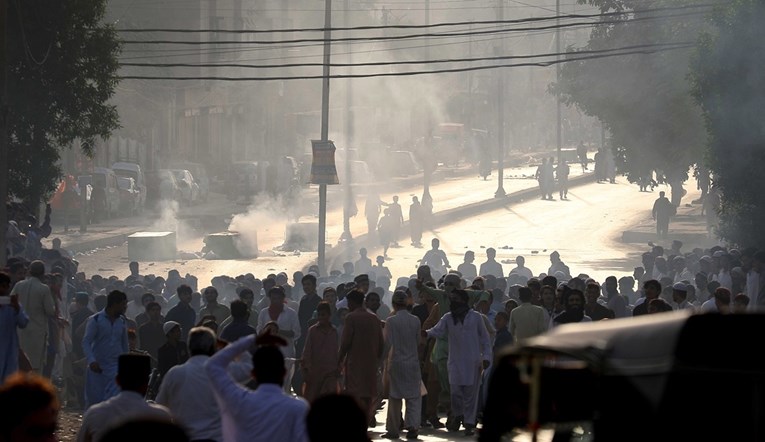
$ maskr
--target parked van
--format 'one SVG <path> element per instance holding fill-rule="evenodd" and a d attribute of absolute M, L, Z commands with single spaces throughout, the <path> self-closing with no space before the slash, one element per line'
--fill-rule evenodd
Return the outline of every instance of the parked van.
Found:
<path fill-rule="evenodd" d="M 93 193 L 97 195 L 103 189 L 103 201 L 92 200 L 94 205 L 94 209 L 97 213 L 99 219 L 103 215 L 107 218 L 111 218 L 117 215 L 120 209 L 120 198 L 117 180 L 117 176 L 112 169 L 104 168 L 94 168 L 91 174 L 92 178 Z"/>

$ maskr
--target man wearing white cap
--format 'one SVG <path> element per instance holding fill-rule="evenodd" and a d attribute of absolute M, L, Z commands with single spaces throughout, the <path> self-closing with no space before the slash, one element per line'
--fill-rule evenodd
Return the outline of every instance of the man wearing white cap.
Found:
<path fill-rule="evenodd" d="M 694 309 L 695 307 L 687 301 L 687 295 L 688 289 L 686 284 L 682 282 L 678 282 L 673 285 L 673 291 L 672 296 L 675 310 L 690 309 Z"/>
<path fill-rule="evenodd" d="M 167 321 L 163 326 L 163 331 L 167 339 L 166 343 L 158 349 L 158 369 L 162 379 L 172 367 L 185 363 L 188 359 L 188 350 L 185 342 L 181 341 L 181 324 L 175 321 Z"/>

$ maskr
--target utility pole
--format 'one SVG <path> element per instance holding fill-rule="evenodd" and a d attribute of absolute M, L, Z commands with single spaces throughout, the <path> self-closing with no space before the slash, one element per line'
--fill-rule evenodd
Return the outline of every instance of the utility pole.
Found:
<path fill-rule="evenodd" d="M 431 221 L 433 206 L 433 201 L 429 189 L 431 175 L 433 171 L 431 167 L 432 151 L 432 136 L 433 132 L 431 114 L 431 110 L 426 107 L 427 117 L 427 130 L 425 144 L 426 156 L 422 158 L 423 164 L 423 194 L 421 200 L 421 206 L 423 211 L 424 227 L 429 229 Z M 430 0 L 425 0 L 425 24 L 430 25 Z M 426 60 L 430 60 L 430 48 L 429 41 L 426 42 Z"/>
<path fill-rule="evenodd" d="M 561 63 L 560 62 L 561 44 L 560 13 L 560 0 L 556 0 L 556 62 L 556 84 L 560 84 Z M 561 103 L 560 96 L 556 95 L 556 113 L 557 117 L 556 130 L 557 150 L 558 164 L 560 165 L 562 161 L 562 143 L 561 120 Z"/>
<path fill-rule="evenodd" d="M 8 222 L 8 214 L 7 210 L 9 169 L 8 158 L 8 115 L 9 109 L 8 105 L 7 70 L 8 37 L 7 26 L 8 0 L 0 0 L 0 35 L 3 39 L 0 43 L 0 89 L 1 96 L 0 99 L 0 265 L 5 266 L 7 258 L 6 253 L 7 241 L 6 234 Z"/>
<path fill-rule="evenodd" d="M 354 203 L 351 184 L 352 180 L 351 153 L 350 149 L 353 142 L 353 128 L 351 107 L 353 98 L 352 92 L 352 78 L 346 78 L 346 91 L 345 96 L 346 100 L 345 127 L 345 169 L 345 181 L 344 185 L 345 197 L 344 209 L 343 232 L 340 238 L 340 242 L 347 242 L 353 240 L 352 234 L 350 228 L 351 209 Z M 344 16 L 344 27 L 349 27 L 350 4 L 350 0 L 345 0 L 344 5 L 345 9 Z M 350 40 L 346 44 L 348 64 L 352 64 L 352 46 Z"/>
<path fill-rule="evenodd" d="M 328 142 L 329 107 L 330 69 L 331 30 L 332 0 L 325 0 L 325 13 L 324 34 L 323 57 L 322 101 L 321 128 L 321 140 L 324 144 Z M 325 261 L 326 231 L 327 191 L 327 184 L 319 184 L 319 222 L 318 255 L 318 266 L 320 274 L 326 274 Z"/>
<path fill-rule="evenodd" d="M 496 69 L 497 81 L 497 128 L 498 158 L 497 162 L 498 170 L 498 186 L 494 196 L 500 198 L 506 195 L 503 184 L 504 176 L 505 132 L 505 118 L 504 113 L 505 109 L 504 90 L 504 77 L 502 68 Z M 498 0 L 497 19 L 500 22 L 504 20 L 504 0 Z M 504 37 L 501 36 L 499 45 L 495 48 L 496 56 L 504 56 Z"/>

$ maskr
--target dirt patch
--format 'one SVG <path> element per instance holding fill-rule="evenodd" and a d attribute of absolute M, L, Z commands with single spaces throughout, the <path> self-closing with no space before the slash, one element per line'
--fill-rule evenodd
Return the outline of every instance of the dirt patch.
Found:
<path fill-rule="evenodd" d="M 81 426 L 82 420 L 82 412 L 78 410 L 74 410 L 62 409 L 59 414 L 59 418 L 58 441 L 76 441 L 78 432 Z"/>

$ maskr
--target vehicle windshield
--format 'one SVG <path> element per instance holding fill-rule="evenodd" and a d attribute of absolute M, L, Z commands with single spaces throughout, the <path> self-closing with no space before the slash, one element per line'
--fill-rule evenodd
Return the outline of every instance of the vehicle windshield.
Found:
<path fill-rule="evenodd" d="M 185 178 L 184 170 L 172 170 L 170 171 L 176 180 L 184 180 Z"/>
<path fill-rule="evenodd" d="M 137 183 L 138 179 L 138 175 L 136 171 L 118 169 L 114 169 L 115 174 L 119 177 L 122 177 L 133 178 Z"/>
<path fill-rule="evenodd" d="M 130 190 L 131 188 L 131 179 L 128 177 L 118 177 L 118 188 L 122 190 Z"/>
<path fill-rule="evenodd" d="M 203 179 L 206 175 L 202 166 L 194 164 L 180 164 L 176 166 L 180 169 L 184 169 L 189 170 L 194 178 L 196 179 L 198 178 Z"/>

